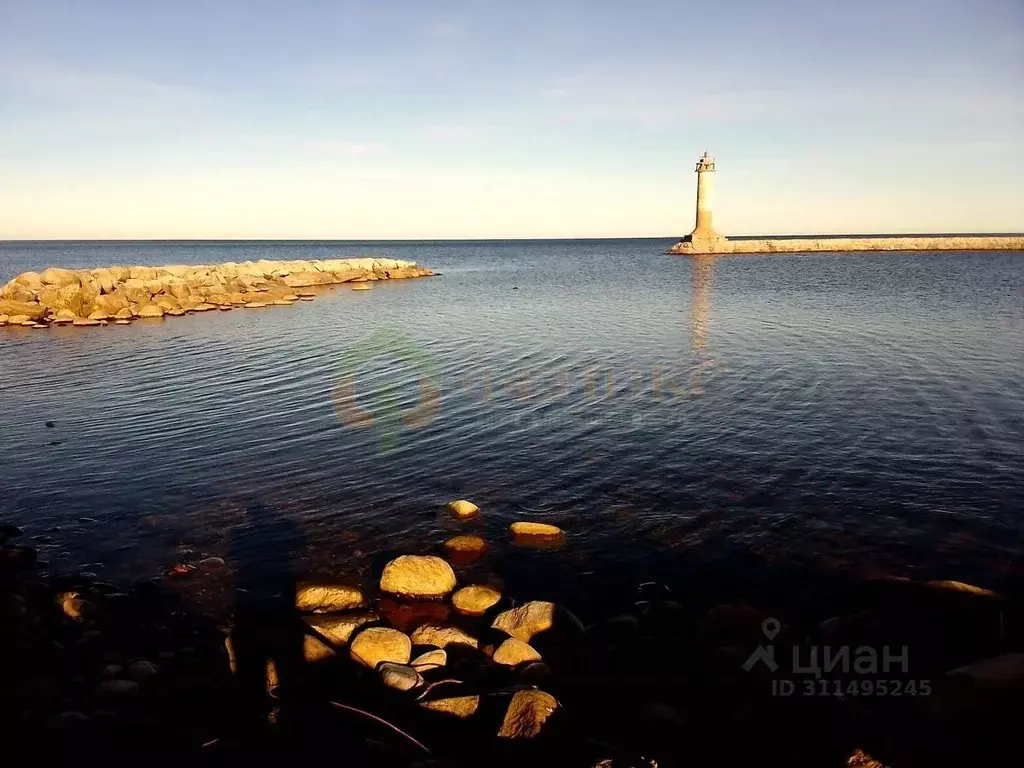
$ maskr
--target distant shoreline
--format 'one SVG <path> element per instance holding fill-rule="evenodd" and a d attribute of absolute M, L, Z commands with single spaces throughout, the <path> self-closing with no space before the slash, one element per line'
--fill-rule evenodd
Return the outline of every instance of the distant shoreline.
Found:
<path fill-rule="evenodd" d="M 739 254 L 829 252 L 952 251 L 998 250 L 1024 250 L 1024 235 L 987 235 L 981 236 L 947 235 L 943 236 L 897 236 L 875 237 L 862 236 L 840 237 L 786 237 L 751 239 L 725 239 L 703 242 L 696 244 L 684 238 L 669 249 L 668 254 L 690 256 L 721 254 Z"/>
<path fill-rule="evenodd" d="M 234 244 L 259 243 L 374 244 L 389 243 L 410 245 L 440 243 L 523 243 L 605 241 L 677 241 L 678 235 L 664 235 L 545 237 L 497 237 L 469 238 L 463 237 L 441 238 L 241 238 L 34 238 L 0 238 L 0 246 L 20 245 L 99 244 L 129 244 L 136 243 L 159 244 L 210 244 L 227 243 Z M 749 242 L 755 240 L 820 240 L 892 238 L 1010 238 L 1024 239 L 1024 232 L 980 233 L 976 232 L 924 233 L 904 233 L 768 234 L 734 235 L 729 237 L 729 241 Z"/>

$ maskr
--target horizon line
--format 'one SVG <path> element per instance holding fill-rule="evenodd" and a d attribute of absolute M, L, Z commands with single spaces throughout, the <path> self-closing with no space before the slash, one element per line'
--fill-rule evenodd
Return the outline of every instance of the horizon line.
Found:
<path fill-rule="evenodd" d="M 645 240 L 682 240 L 682 235 L 635 235 L 631 236 L 568 236 L 546 237 L 464 237 L 380 238 L 234 237 L 176 237 L 172 238 L 156 237 L 92 238 L 59 237 L 51 238 L 0 238 L 0 244 L 33 243 L 83 243 L 118 243 L 141 242 L 159 243 L 264 242 L 351 243 L 493 242 L 513 242 Z M 747 235 L 724 235 L 728 239 L 740 240 L 761 239 L 820 239 L 894 237 L 961 237 L 1024 236 L 1023 230 L 1016 232 L 916 232 L 832 233 L 795 233 L 779 234 L 767 233 Z"/>

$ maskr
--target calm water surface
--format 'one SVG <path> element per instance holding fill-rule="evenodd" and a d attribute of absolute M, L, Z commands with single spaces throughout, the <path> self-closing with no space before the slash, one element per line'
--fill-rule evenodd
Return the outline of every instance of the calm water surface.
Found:
<path fill-rule="evenodd" d="M 367 578 L 390 553 L 433 551 L 456 531 L 482 533 L 493 547 L 464 577 L 507 581 L 521 590 L 584 603 L 619 585 L 653 577 L 679 586 L 750 592 L 772 585 L 797 596 L 835 579 L 880 574 L 967 579 L 1002 589 L 1021 585 L 1024 536 L 1024 258 L 1012 253 L 818 254 L 683 259 L 663 256 L 666 240 L 365 243 L 0 243 L 0 279 L 52 265 L 73 267 L 381 255 L 416 260 L 444 273 L 438 278 L 380 284 L 368 292 L 324 288 L 316 302 L 90 329 L 3 330 L 0 337 L 0 516 L 26 527 L 53 571 L 86 566 L 109 579 L 156 576 L 180 558 L 241 551 L 257 558 L 271 530 L 252 525 L 244 510 L 258 503 L 302 532 L 292 556 L 307 570 Z M 506 525 L 517 518 L 556 522 L 570 533 L 558 552 L 526 550 L 507 542 Z M 455 497 L 473 498 L 485 511 L 477 521 L 459 526 L 437 510 Z"/>

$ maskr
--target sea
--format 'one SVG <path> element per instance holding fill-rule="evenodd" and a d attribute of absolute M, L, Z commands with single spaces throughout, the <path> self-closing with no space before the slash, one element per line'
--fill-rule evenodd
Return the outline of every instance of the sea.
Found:
<path fill-rule="evenodd" d="M 665 256 L 670 239 L 386 242 L 236 241 L 0 242 L 0 281 L 50 266 L 156 265 L 378 256 L 416 261 L 441 273 L 436 277 L 375 283 L 370 291 L 322 287 L 315 301 L 98 328 L 0 329 L 0 521 L 22 526 L 46 573 L 83 573 L 110 582 L 161 581 L 175 564 L 222 556 L 228 580 L 235 562 L 272 567 L 283 555 L 303 574 L 373 585 L 385 560 L 404 553 L 444 554 L 443 541 L 457 534 L 479 534 L 489 545 L 481 559 L 458 567 L 460 581 L 495 583 L 519 599 L 556 598 L 588 617 L 651 581 L 689 599 L 766 601 L 784 611 L 814 604 L 827 617 L 829 593 L 868 578 L 956 579 L 1011 593 L 1024 586 L 1024 255 L 1005 252 L 825 253 L 688 258 Z M 567 535 L 550 547 L 513 540 L 507 527 L 520 519 L 558 524 Z M 483 511 L 462 524 L 444 513 L 446 501 L 469 498 Z"/>

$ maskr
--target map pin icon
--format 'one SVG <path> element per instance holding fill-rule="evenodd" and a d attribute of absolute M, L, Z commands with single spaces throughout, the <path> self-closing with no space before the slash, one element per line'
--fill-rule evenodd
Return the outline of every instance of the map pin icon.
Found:
<path fill-rule="evenodd" d="M 762 624 L 762 630 L 766 637 L 771 641 L 777 636 L 781 629 L 781 624 L 776 618 L 766 618 Z"/>

